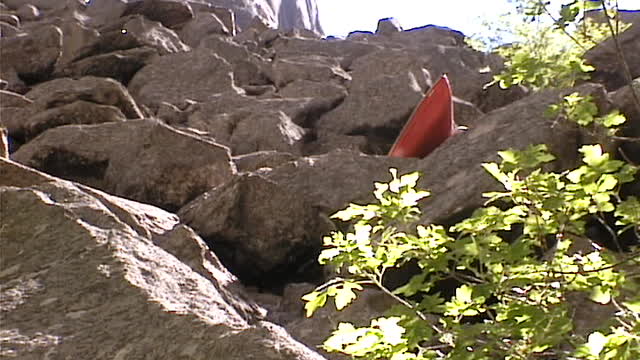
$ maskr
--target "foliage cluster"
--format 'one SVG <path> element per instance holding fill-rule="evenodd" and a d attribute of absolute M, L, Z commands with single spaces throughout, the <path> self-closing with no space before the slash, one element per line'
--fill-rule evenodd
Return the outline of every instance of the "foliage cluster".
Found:
<path fill-rule="evenodd" d="M 577 359 L 632 359 L 640 356 L 640 274 L 626 271 L 625 266 L 640 265 L 640 254 L 634 253 L 619 259 L 611 253 L 598 250 L 574 251 L 573 244 L 584 241 L 585 219 L 590 213 L 613 212 L 623 229 L 640 225 L 640 201 L 635 196 L 619 202 L 616 195 L 620 185 L 632 180 L 637 168 L 618 160 L 613 160 L 596 145 L 582 147 L 583 166 L 565 173 L 543 172 L 539 166 L 554 159 L 543 144 L 524 150 L 499 152 L 503 162 L 484 164 L 485 169 L 504 185 L 505 191 L 487 194 L 489 205 L 478 210 L 470 217 L 446 229 L 441 225 L 416 226 L 414 231 L 401 231 L 416 220 L 419 213 L 416 201 L 428 196 L 428 192 L 415 190 L 419 174 L 413 173 L 398 177 L 394 169 L 390 183 L 375 183 L 377 203 L 363 206 L 353 204 L 333 217 L 354 222 L 353 232 L 336 232 L 324 239 L 325 248 L 320 255 L 320 263 L 332 265 L 343 275 L 304 297 L 308 316 L 333 297 L 337 309 L 343 309 L 356 298 L 356 292 L 368 286 L 380 289 L 398 301 L 398 306 L 390 310 L 389 316 L 372 320 L 370 326 L 359 328 L 344 322 L 324 344 L 325 350 L 341 352 L 365 359 L 521 359 L 569 357 Z M 586 339 L 573 331 L 571 305 L 566 300 L 576 293 L 583 293 L 595 302 L 616 307 L 616 316 L 606 329 L 592 332 Z M 398 289 L 386 289 L 383 279 L 387 270 L 414 260 L 422 271 Z M 453 280 L 459 284 L 449 299 L 435 291 L 443 280 Z M 518 228 L 521 233 L 515 239 L 506 235 Z"/>
<path fill-rule="evenodd" d="M 505 69 L 494 77 L 494 81 L 488 85 L 497 83 L 503 88 L 521 84 L 533 89 L 572 87 L 577 81 L 588 79 L 587 73 L 595 69 L 583 60 L 584 53 L 612 34 L 608 24 L 593 21 L 585 15 L 590 12 L 604 9 L 614 22 L 613 30 L 616 34 L 628 28 L 628 24 L 621 23 L 615 15 L 615 6 L 601 1 L 575 0 L 562 5 L 558 15 L 554 16 L 549 9 L 551 2 L 539 0 L 514 1 L 517 5 L 515 13 L 502 15 L 501 26 L 507 25 L 513 42 L 507 45 L 497 45 L 493 39 L 480 38 L 472 39 L 470 44 L 478 49 L 494 50 L 505 59 Z M 497 30 L 490 25 L 486 25 L 493 33 Z M 498 41 L 505 41 L 499 37 Z"/>
<path fill-rule="evenodd" d="M 601 219 L 607 214 L 614 218 L 616 229 L 607 227 L 614 239 L 625 231 L 640 233 L 640 198 L 632 196 L 623 199 L 618 195 L 622 185 L 634 180 L 639 167 L 613 158 L 598 145 L 583 146 L 580 150 L 583 164 L 578 168 L 561 172 L 542 171 L 543 165 L 555 160 L 545 145 L 533 145 L 522 151 L 511 149 L 499 152 L 501 163 L 483 163 L 484 169 L 503 185 L 504 191 L 485 194 L 488 203 L 467 218 L 447 228 L 440 225 L 415 225 L 420 213 L 417 202 L 430 196 L 429 192 L 415 189 L 420 176 L 415 173 L 400 176 L 391 168 L 391 182 L 375 184 L 375 203 L 364 205 L 352 204 L 332 217 L 353 223 L 350 232 L 337 231 L 324 238 L 324 248 L 319 257 L 320 263 L 334 267 L 338 276 L 303 297 L 308 317 L 332 299 L 338 311 L 350 305 L 366 287 L 381 290 L 397 302 L 385 317 L 374 319 L 365 328 L 342 322 L 322 346 L 328 351 L 339 352 L 363 359 L 419 360 L 424 359 L 600 359 L 640 359 L 640 251 L 618 254 L 591 245 L 586 233 L 587 218 Z M 609 17 L 607 1 L 574 0 L 563 5 L 555 18 L 548 9 L 550 1 L 516 0 L 520 15 L 535 21 L 515 31 L 525 40 L 497 50 L 506 58 L 506 70 L 494 79 L 504 88 L 520 83 L 534 89 L 572 86 L 594 68 L 584 64 L 583 53 L 607 35 L 620 30 L 620 25 L 606 29 L 583 18 L 586 11 L 601 7 Z M 549 115 L 575 122 L 582 126 L 603 128 L 612 137 L 626 119 L 618 111 L 599 118 L 597 108 L 589 98 L 574 92 L 549 109 Z M 589 301 L 611 310 L 610 321 L 595 329 L 574 329 L 575 310 Z M 410 262 L 417 264 L 421 270 L 403 285 L 393 290 L 385 286 L 385 273 Z M 450 294 L 441 291 L 443 283 L 456 284 Z M 538 21 L 545 14 L 551 18 L 551 24 Z"/>

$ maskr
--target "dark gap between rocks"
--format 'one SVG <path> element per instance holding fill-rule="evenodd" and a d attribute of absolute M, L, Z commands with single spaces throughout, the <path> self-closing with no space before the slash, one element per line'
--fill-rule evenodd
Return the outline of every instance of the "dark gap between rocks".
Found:
<path fill-rule="evenodd" d="M 321 247 L 301 246 L 291 250 L 287 256 L 287 264 L 282 264 L 270 271 L 265 272 L 257 269 L 252 260 L 253 256 L 250 252 L 240 248 L 220 237 L 209 237 L 203 239 L 211 251 L 219 258 L 223 265 L 247 287 L 255 287 L 264 292 L 282 295 L 285 286 L 290 283 L 298 283 L 302 282 L 320 284 L 324 279 L 324 269 L 317 260 Z"/>
<path fill-rule="evenodd" d="M 82 157 L 74 153 L 63 150 L 55 150 L 38 160 L 37 168 L 44 172 L 57 177 L 72 181 L 78 182 L 88 186 L 94 187 L 99 189 L 103 188 L 102 183 L 109 164 L 109 160 L 98 161 Z"/>

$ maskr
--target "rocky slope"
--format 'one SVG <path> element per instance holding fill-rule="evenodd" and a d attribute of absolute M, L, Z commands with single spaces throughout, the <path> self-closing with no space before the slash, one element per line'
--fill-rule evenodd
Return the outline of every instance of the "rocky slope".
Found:
<path fill-rule="evenodd" d="M 560 159 L 555 169 L 565 169 L 578 163 L 577 147 L 590 140 L 574 126 L 542 117 L 547 106 L 569 92 L 578 91 L 596 97 L 603 111 L 618 107 L 632 120 L 628 135 L 640 135 L 630 92 L 619 79 L 620 68 L 610 61 L 611 44 L 606 43 L 590 52 L 589 58 L 598 69 L 592 81 L 574 89 L 529 94 L 524 88 L 483 87 L 502 66 L 501 58 L 470 49 L 459 32 L 432 26 L 403 31 L 391 20 L 382 21 L 376 33 L 354 33 L 346 39 L 321 39 L 315 2 L 298 0 L 264 1 L 95 0 L 91 1 L 0 0 L 0 125 L 4 128 L 0 137 L 0 250 L 0 356 L 24 359 L 62 358 L 121 359 L 302 359 L 341 358 L 319 352 L 316 347 L 340 319 L 361 322 L 383 310 L 388 300 L 378 292 L 368 292 L 348 311 L 337 313 L 327 308 L 311 319 L 304 319 L 299 297 L 325 276 L 315 261 L 323 235 L 335 227 L 327 216 L 349 203 L 371 200 L 372 182 L 388 180 L 388 167 L 424 173 L 420 185 L 434 193 L 424 204 L 424 221 L 448 222 L 482 205 L 481 193 L 499 189 L 479 164 L 497 160 L 497 150 L 545 142 Z M 423 93 L 445 72 L 454 88 L 456 120 L 470 129 L 452 138 L 423 160 L 384 157 Z M 638 25 L 621 36 L 633 74 L 640 76 Z"/>

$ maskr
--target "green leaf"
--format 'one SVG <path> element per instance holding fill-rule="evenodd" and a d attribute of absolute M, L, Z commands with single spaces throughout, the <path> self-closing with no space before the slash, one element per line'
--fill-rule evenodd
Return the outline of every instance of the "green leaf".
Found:
<path fill-rule="evenodd" d="M 608 304 L 611 300 L 611 291 L 610 289 L 606 289 L 600 286 L 595 286 L 590 294 L 590 298 L 595 302 L 602 304 Z"/>
<path fill-rule="evenodd" d="M 603 192 L 607 191 L 612 190 L 617 186 L 618 182 L 615 176 L 610 174 L 603 174 L 598 181 L 599 185 L 598 186 L 598 191 Z"/>
<path fill-rule="evenodd" d="M 403 327 L 398 325 L 398 322 L 402 319 L 399 317 L 391 317 L 389 318 L 380 318 L 376 319 L 371 322 L 371 327 L 378 328 L 382 331 L 382 340 L 387 343 L 391 345 L 397 345 L 405 342 L 403 335 L 406 331 Z"/>
<path fill-rule="evenodd" d="M 473 290 L 470 286 L 466 285 L 462 285 L 456 289 L 456 299 L 457 299 L 462 302 L 466 303 L 470 303 L 472 299 L 471 295 L 472 295 Z"/>
<path fill-rule="evenodd" d="M 335 297 L 334 302 L 335 300 L 335 305 L 337 310 L 341 310 L 348 306 L 352 301 L 356 299 L 356 293 L 352 290 L 363 290 L 362 286 L 356 283 L 352 282 L 343 282 L 340 287 L 336 287 Z"/>
<path fill-rule="evenodd" d="M 302 300 L 306 301 L 305 307 L 306 313 L 306 317 L 311 317 L 318 308 L 322 307 L 326 304 L 327 296 L 327 292 L 314 291 L 310 293 L 303 296 Z"/>
<path fill-rule="evenodd" d="M 625 302 L 621 303 L 626 307 L 632 312 L 637 315 L 640 315 L 640 300 L 636 300 L 638 301 Z"/>
<path fill-rule="evenodd" d="M 589 351 L 589 354 L 593 356 L 599 356 L 605 346 L 607 342 L 607 337 L 599 332 L 594 332 L 589 335 L 587 344 L 586 345 Z"/>
<path fill-rule="evenodd" d="M 600 145 L 583 145 L 579 151 L 584 154 L 583 161 L 588 165 L 594 167 L 601 165 L 605 161 L 609 159 L 608 154 L 604 154 Z"/>
<path fill-rule="evenodd" d="M 619 111 L 615 111 L 615 112 L 610 113 L 602 118 L 600 121 L 604 126 L 610 128 L 612 127 L 621 125 L 626 122 L 627 119 L 624 115 L 619 113 Z"/>

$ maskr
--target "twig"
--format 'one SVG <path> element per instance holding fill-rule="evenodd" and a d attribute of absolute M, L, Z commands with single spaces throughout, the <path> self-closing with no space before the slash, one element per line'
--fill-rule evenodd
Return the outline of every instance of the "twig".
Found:
<path fill-rule="evenodd" d="M 417 307 L 405 300 L 398 296 L 394 294 L 375 278 L 373 276 L 369 277 L 370 281 L 386 294 L 404 306 L 414 311 L 419 318 L 425 322 L 430 323 L 430 322 L 424 313 L 417 309 Z M 432 329 L 434 329 L 437 333 L 442 334 L 442 330 L 435 325 L 431 325 Z"/>

